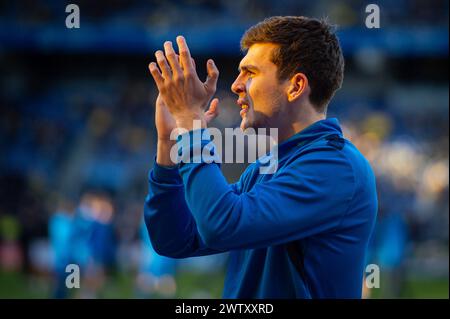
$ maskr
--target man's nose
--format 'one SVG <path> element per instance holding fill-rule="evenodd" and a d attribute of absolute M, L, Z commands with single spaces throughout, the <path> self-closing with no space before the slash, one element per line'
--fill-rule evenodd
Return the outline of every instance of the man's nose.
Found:
<path fill-rule="evenodd" d="M 238 76 L 234 82 L 231 87 L 232 92 L 238 95 L 244 92 L 245 92 L 245 85 L 240 78 L 240 76 Z"/>

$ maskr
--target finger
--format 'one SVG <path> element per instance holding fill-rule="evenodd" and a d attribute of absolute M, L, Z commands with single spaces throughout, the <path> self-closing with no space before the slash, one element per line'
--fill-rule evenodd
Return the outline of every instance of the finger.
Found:
<path fill-rule="evenodd" d="M 171 79 L 172 75 L 170 68 L 167 62 L 163 52 L 161 50 L 157 50 L 159 51 L 156 51 L 155 56 L 160 69 L 161 69 L 162 75 L 164 78 L 165 79 Z"/>
<path fill-rule="evenodd" d="M 212 94 L 216 91 L 217 81 L 219 76 L 219 72 L 213 60 L 210 58 L 207 62 L 207 78 L 205 82 L 204 83 L 206 90 L 211 94 Z"/>
<path fill-rule="evenodd" d="M 177 61 L 178 61 L 181 68 L 183 71 L 183 65 L 181 64 L 181 60 L 179 55 L 177 54 L 176 53 Z M 196 65 L 195 61 L 191 56 L 191 59 L 194 70 L 196 70 Z"/>
<path fill-rule="evenodd" d="M 161 74 L 156 64 L 157 63 L 151 62 L 149 65 L 149 69 L 152 76 L 157 86 L 159 92 L 160 92 L 164 82 L 164 79 Z"/>
<path fill-rule="evenodd" d="M 208 122 L 215 118 L 219 115 L 219 100 L 220 99 L 216 98 L 211 101 L 209 109 L 205 113 L 205 120 Z"/>
<path fill-rule="evenodd" d="M 169 63 L 173 73 L 174 78 L 176 78 L 183 74 L 179 62 L 179 60 L 173 48 L 172 43 L 171 41 L 167 41 L 164 43 L 165 55 Z"/>
<path fill-rule="evenodd" d="M 190 51 L 187 45 L 185 38 L 182 36 L 178 36 L 176 39 L 179 51 L 180 57 L 184 72 L 188 74 L 190 73 L 194 74 L 195 70 L 192 63 Z"/>
<path fill-rule="evenodd" d="M 214 113 L 218 112 L 219 99 L 218 98 L 214 98 L 211 102 L 207 112 Z"/>

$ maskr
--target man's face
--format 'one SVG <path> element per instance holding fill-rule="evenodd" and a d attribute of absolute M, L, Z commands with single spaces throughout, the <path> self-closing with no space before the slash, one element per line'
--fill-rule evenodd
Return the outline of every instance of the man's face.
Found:
<path fill-rule="evenodd" d="M 277 66 L 271 61 L 272 53 L 278 46 L 272 43 L 258 43 L 251 46 L 246 55 L 241 61 L 239 67 L 239 74 L 231 88 L 233 92 L 239 96 L 237 103 L 241 108 L 240 114 L 242 118 L 241 125 L 242 130 L 251 127 L 255 129 L 262 128 L 278 127 L 282 118 L 280 112 L 287 101 L 286 88 L 290 81 L 279 81 L 277 75 Z"/>

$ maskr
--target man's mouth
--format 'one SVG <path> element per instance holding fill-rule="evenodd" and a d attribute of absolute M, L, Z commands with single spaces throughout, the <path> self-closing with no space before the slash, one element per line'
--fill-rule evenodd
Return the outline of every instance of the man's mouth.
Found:
<path fill-rule="evenodd" d="M 249 107 L 247 104 L 243 104 L 241 105 L 241 109 L 240 113 L 241 117 L 245 115 L 248 111 Z"/>
<path fill-rule="evenodd" d="M 247 114 L 249 110 L 249 104 L 243 99 L 238 99 L 237 103 L 240 108 L 241 108 L 240 113 L 240 115 L 242 119 L 240 126 L 243 132 L 246 128 L 250 127 L 249 126 L 249 120 L 247 116 Z"/>
<path fill-rule="evenodd" d="M 240 113 L 241 117 L 245 115 L 248 111 L 249 107 L 248 103 L 243 100 L 244 99 L 239 99 L 237 102 L 237 103 L 240 107 L 241 109 Z"/>

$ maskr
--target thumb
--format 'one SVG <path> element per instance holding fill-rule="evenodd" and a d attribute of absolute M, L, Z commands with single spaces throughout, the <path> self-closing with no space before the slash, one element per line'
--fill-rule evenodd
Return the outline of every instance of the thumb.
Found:
<path fill-rule="evenodd" d="M 215 90 L 216 92 L 216 87 L 219 74 L 219 71 L 216 66 L 213 60 L 210 58 L 207 62 L 207 78 L 205 82 L 204 83 L 206 89 L 210 94 L 214 94 Z"/>
<path fill-rule="evenodd" d="M 218 116 L 219 112 L 219 99 L 217 98 L 215 98 L 211 101 L 209 109 L 205 112 L 205 119 L 208 124 L 211 120 L 212 120 Z"/>

